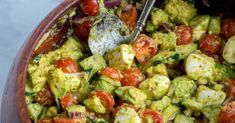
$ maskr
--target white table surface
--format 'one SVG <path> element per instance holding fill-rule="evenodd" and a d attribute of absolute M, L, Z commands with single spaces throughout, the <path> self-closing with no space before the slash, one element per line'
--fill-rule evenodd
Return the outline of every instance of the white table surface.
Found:
<path fill-rule="evenodd" d="M 15 56 L 23 43 L 30 34 L 45 16 L 54 8 L 60 3 L 64 0 L 0 0 L 0 102 L 2 102 L 2 95 L 5 84 L 6 78 L 8 74 L 10 68 Z M 0 112 L 1 110 L 1 105 L 0 107 Z"/>

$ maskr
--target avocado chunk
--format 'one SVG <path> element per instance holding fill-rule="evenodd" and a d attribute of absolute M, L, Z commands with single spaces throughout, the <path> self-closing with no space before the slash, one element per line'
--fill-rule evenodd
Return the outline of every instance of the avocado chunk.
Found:
<path fill-rule="evenodd" d="M 218 123 L 219 114 L 222 108 L 221 106 L 217 105 L 211 105 L 213 106 L 208 106 L 203 108 L 201 112 L 205 115 L 203 116 L 207 116 L 206 117 L 209 121 L 209 123 Z"/>
<path fill-rule="evenodd" d="M 169 89 L 171 82 L 169 78 L 165 76 L 161 75 L 155 75 L 154 77 L 150 78 L 149 78 L 144 81 L 139 85 L 139 89 L 146 94 L 148 99 L 160 99 L 165 95 L 166 95 Z"/>
<path fill-rule="evenodd" d="M 79 63 L 83 69 L 87 72 L 88 76 L 88 80 L 89 79 L 97 72 L 103 68 L 107 66 L 106 65 L 104 58 L 103 59 L 102 55 L 98 54 L 95 54 L 85 59 Z"/>
<path fill-rule="evenodd" d="M 175 22 L 180 24 L 184 24 L 186 25 L 188 24 L 190 19 L 191 19 L 196 15 L 197 11 L 196 7 L 195 9 L 194 6 L 194 5 L 185 1 L 181 0 L 166 0 L 165 3 L 166 4 L 165 7 L 165 11 L 170 14 L 170 19 Z"/>
<path fill-rule="evenodd" d="M 108 52 L 107 51 L 106 58 L 107 62 L 109 67 L 112 67 L 117 69 L 121 71 L 125 70 L 126 69 L 130 68 L 133 63 L 135 55 L 135 53 L 131 46 L 126 44 L 121 44 L 121 45 L 112 50 Z"/>
<path fill-rule="evenodd" d="M 217 91 L 214 90 L 207 87 L 203 85 L 201 85 L 197 88 L 196 95 L 197 101 L 201 103 L 205 106 L 212 105 L 219 105 L 223 103 L 226 97 L 226 94 L 222 91 L 221 90 Z"/>
<path fill-rule="evenodd" d="M 58 113 L 58 111 L 57 107 L 53 106 L 51 107 L 49 107 L 46 112 L 44 118 L 51 118 L 55 117 Z"/>
<path fill-rule="evenodd" d="M 195 123 L 194 118 L 189 117 L 183 114 L 177 114 L 175 118 L 174 123 L 194 123 L 194 121 Z"/>
<path fill-rule="evenodd" d="M 182 103 L 182 105 L 188 109 L 188 110 L 195 111 L 199 111 L 203 108 L 203 104 L 199 102 L 194 98 L 190 98 L 192 99 L 185 99 Z"/>
<path fill-rule="evenodd" d="M 125 87 L 120 87 L 117 89 L 115 91 L 118 96 L 122 98 L 121 99 L 127 102 L 128 103 L 132 104 L 137 107 L 140 108 L 144 108 L 145 106 L 145 101 L 147 97 L 145 94 L 145 93 L 142 92 L 138 89 L 134 87 L 130 86 L 123 86 Z"/>
<path fill-rule="evenodd" d="M 194 92 L 195 91 L 197 87 L 194 81 L 185 76 L 179 76 L 181 77 L 177 77 L 173 80 L 170 88 L 171 88 L 170 90 L 172 91 L 172 95 L 176 97 L 177 98 L 185 99 L 191 97 Z"/>
<path fill-rule="evenodd" d="M 195 17 L 191 20 L 189 25 L 192 27 L 193 31 L 193 41 L 195 42 L 199 41 L 202 37 L 207 31 L 210 19 L 210 16 L 208 15 L 199 15 Z"/>
<path fill-rule="evenodd" d="M 167 76 L 168 78 L 168 75 L 167 68 L 165 64 L 157 64 L 159 65 L 149 67 L 146 71 L 148 76 L 149 78 L 150 76 L 150 78 L 155 76 L 156 74 L 161 75 Z"/>
<path fill-rule="evenodd" d="M 81 84 L 77 91 L 75 93 L 76 96 L 78 101 L 81 103 L 86 99 L 93 89 L 93 87 L 89 82 L 87 79 L 87 77 L 86 77 L 81 80 Z"/>
<path fill-rule="evenodd" d="M 163 112 L 167 107 L 171 105 L 171 100 L 168 96 L 164 96 L 161 100 L 155 101 L 152 102 L 150 108 L 156 110 L 160 112 Z"/>
<path fill-rule="evenodd" d="M 84 115 L 86 112 L 86 110 L 84 106 L 80 105 L 74 105 L 67 107 L 66 110 L 67 111 L 70 118 L 73 118 L 74 116 L 74 114 L 79 114 Z"/>
<path fill-rule="evenodd" d="M 229 38 L 225 45 L 223 52 L 223 57 L 225 60 L 226 61 L 229 63 L 234 64 L 235 62 L 235 46 L 234 48 L 235 44 L 235 36 L 234 36 L 230 38 Z"/>
<path fill-rule="evenodd" d="M 215 63 L 214 59 L 204 54 L 200 53 L 193 53 L 189 55 L 185 61 L 185 70 L 188 77 L 194 80 L 198 80 L 196 82 L 199 84 L 207 84 L 209 82 L 214 80 L 214 75 L 213 77 L 214 71 Z"/>
<path fill-rule="evenodd" d="M 55 98 L 57 101 L 58 104 L 58 99 L 62 98 L 68 91 L 69 90 L 69 86 L 66 82 L 66 78 L 65 78 L 64 74 L 61 69 L 55 69 L 51 71 L 50 70 L 50 75 L 48 80 L 51 80 L 49 81 L 48 82 L 49 86 L 52 92 L 55 97 Z"/>
<path fill-rule="evenodd" d="M 114 123 L 141 123 L 141 120 L 137 112 L 132 108 L 127 107 L 123 106 L 116 114 L 115 118 Z"/>
<path fill-rule="evenodd" d="M 182 60 L 184 59 L 192 53 L 198 49 L 198 44 L 194 43 L 189 43 L 191 44 L 183 45 L 177 45 L 175 49 L 176 52 L 179 53 L 179 59 Z"/>
<path fill-rule="evenodd" d="M 175 118 L 178 113 L 180 113 L 180 108 L 174 105 L 171 105 L 169 106 L 164 110 L 162 114 L 163 114 L 163 117 L 164 123 L 167 123 L 171 120 Z"/>
<path fill-rule="evenodd" d="M 117 88 L 118 87 L 122 86 L 120 85 L 122 84 L 118 81 L 113 80 L 105 76 L 101 76 L 99 80 L 96 82 L 95 87 L 94 89 L 97 90 L 102 90 L 110 94 L 115 95 L 115 91 Z"/>
<path fill-rule="evenodd" d="M 235 73 L 230 67 L 226 65 L 220 64 L 216 63 L 218 64 L 215 64 L 214 75 L 214 79 L 215 77 L 214 81 L 219 82 L 226 79 L 234 79 L 235 77 Z"/>
<path fill-rule="evenodd" d="M 154 32 L 155 28 L 152 22 L 151 21 L 147 21 L 146 29 L 145 30 L 150 33 L 150 32 Z"/>
<path fill-rule="evenodd" d="M 27 105 L 27 107 L 29 114 L 30 115 L 32 120 L 36 121 L 40 118 L 39 117 L 43 111 L 44 107 L 41 105 L 37 103 L 35 103 Z"/>
<path fill-rule="evenodd" d="M 72 37 L 71 37 L 66 41 L 65 41 L 63 45 L 60 48 L 50 52 L 47 54 L 41 54 L 37 56 L 32 60 L 28 66 L 28 72 L 30 80 L 32 84 L 33 90 L 34 92 L 38 92 L 44 87 L 48 80 L 49 74 L 48 76 L 50 70 L 54 69 L 54 62 L 62 58 L 64 58 L 68 57 L 73 59 L 77 61 L 79 59 L 83 56 L 82 49 L 82 45 Z"/>
<path fill-rule="evenodd" d="M 161 25 L 164 23 L 168 23 L 169 21 L 169 17 L 168 13 L 167 13 L 161 9 L 157 8 L 153 8 L 150 16 L 151 20 L 152 23 L 154 28 L 156 29 Z"/>
<path fill-rule="evenodd" d="M 105 114 L 106 112 L 106 110 L 101 101 L 97 96 L 94 96 L 90 97 L 84 100 L 84 102 L 83 102 L 86 107 L 87 108 L 96 113 L 101 114 Z"/>
<path fill-rule="evenodd" d="M 220 34 L 221 28 L 221 20 L 219 16 L 212 16 L 210 19 L 208 27 L 208 33 L 211 34 Z"/>
<path fill-rule="evenodd" d="M 160 46 L 160 50 L 168 50 L 175 49 L 176 45 L 176 41 L 177 37 L 175 33 L 176 32 L 161 33 L 163 32 L 156 32 L 154 33 L 153 33 L 151 37 L 154 39 L 157 44 L 158 45 Z"/>

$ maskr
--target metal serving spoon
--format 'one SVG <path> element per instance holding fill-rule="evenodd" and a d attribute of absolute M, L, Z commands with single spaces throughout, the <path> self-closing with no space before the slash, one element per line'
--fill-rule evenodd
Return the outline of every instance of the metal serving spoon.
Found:
<path fill-rule="evenodd" d="M 128 29 L 124 23 L 118 17 L 113 14 L 109 13 L 105 8 L 101 0 L 100 3 L 100 16 L 101 20 L 95 23 L 93 27 L 91 28 L 90 35 L 88 40 L 88 44 L 90 49 L 93 54 L 98 53 L 102 55 L 104 55 L 106 51 L 112 50 L 114 48 L 123 43 L 128 43 L 128 41 L 134 41 L 138 36 L 141 32 L 144 26 L 152 8 L 156 0 L 147 0 L 145 4 L 144 8 L 138 21 L 134 33 L 126 35 L 121 34 L 124 29 L 124 31 Z"/>

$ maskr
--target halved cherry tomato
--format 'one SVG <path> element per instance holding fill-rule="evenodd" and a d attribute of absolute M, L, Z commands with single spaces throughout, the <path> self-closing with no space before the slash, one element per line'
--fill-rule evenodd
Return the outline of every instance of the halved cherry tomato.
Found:
<path fill-rule="evenodd" d="M 133 27 L 136 25 L 137 21 L 138 13 L 136 7 L 132 6 L 130 10 L 128 11 L 126 11 L 122 12 L 119 18 L 127 24 L 128 26 Z"/>
<path fill-rule="evenodd" d="M 78 38 L 82 41 L 83 41 L 87 42 L 90 32 L 91 27 L 92 25 L 92 21 L 88 20 L 89 21 L 86 21 L 81 24 L 77 23 L 79 24 L 76 24 L 75 29 L 75 33 Z"/>
<path fill-rule="evenodd" d="M 224 91 L 226 92 L 228 100 L 229 99 L 230 100 L 234 100 L 235 98 L 235 80 L 233 79 L 227 79 L 221 82 L 224 86 Z"/>
<path fill-rule="evenodd" d="M 49 86 L 47 85 L 39 92 L 38 92 L 35 98 L 35 101 L 40 104 L 45 106 L 49 106 L 53 104 L 54 102 L 54 97 L 51 91 Z"/>
<path fill-rule="evenodd" d="M 83 119 L 79 118 L 72 118 L 60 117 L 56 117 L 53 119 L 53 123 L 86 123 L 86 118 L 81 118 Z"/>
<path fill-rule="evenodd" d="M 76 104 L 77 104 L 77 102 L 73 94 L 71 93 L 66 93 L 62 99 L 61 98 L 60 103 L 63 109 L 65 109 L 69 106 Z"/>
<path fill-rule="evenodd" d="M 199 49 L 204 53 L 208 55 L 214 54 L 218 53 L 218 52 L 220 49 L 221 45 L 221 41 L 218 35 L 214 34 L 210 34 L 212 35 L 207 35 L 202 38 L 199 43 Z"/>
<path fill-rule="evenodd" d="M 233 36 L 234 34 L 235 36 L 235 19 L 227 19 L 223 21 L 221 29 L 221 35 L 225 38 L 227 39 Z"/>
<path fill-rule="evenodd" d="M 81 0 L 80 5 L 81 9 L 83 13 L 89 16 L 95 16 L 99 14 L 99 6 L 97 0 Z"/>
<path fill-rule="evenodd" d="M 177 32 L 176 30 L 177 38 L 177 45 L 183 45 L 190 44 L 192 41 L 192 28 L 186 25 L 181 25 L 177 27 Z"/>
<path fill-rule="evenodd" d="M 141 71 L 137 68 L 132 68 L 125 70 L 123 73 L 123 79 L 121 81 L 122 85 L 125 86 L 131 86 L 138 87 L 138 86 L 145 78 L 145 77 Z"/>
<path fill-rule="evenodd" d="M 235 102 L 231 102 L 227 104 L 222 108 L 222 109 L 219 115 L 219 123 L 235 123 Z"/>
<path fill-rule="evenodd" d="M 147 123 L 145 120 L 148 118 L 151 118 L 153 122 L 154 123 L 163 123 L 163 119 L 160 113 L 154 110 L 150 109 L 145 109 L 141 114 L 141 118 L 143 119 L 144 123 L 146 122 Z"/>
<path fill-rule="evenodd" d="M 136 52 L 136 56 L 137 60 L 141 63 L 145 63 L 146 62 L 150 59 L 155 55 L 156 55 L 157 51 L 157 45 L 153 39 L 143 34 L 141 34 L 134 42 L 132 45 L 135 52 Z"/>
<path fill-rule="evenodd" d="M 101 74 L 110 78 L 114 80 L 121 81 L 122 77 L 121 72 L 118 70 L 114 68 L 108 67 L 105 68 L 101 70 Z"/>
<path fill-rule="evenodd" d="M 55 67 L 58 68 L 63 69 L 61 70 L 65 73 L 76 73 L 78 71 L 78 67 L 76 61 L 70 58 L 63 58 L 59 60 L 54 63 Z"/>
<path fill-rule="evenodd" d="M 114 99 L 113 96 L 109 94 L 104 91 L 102 91 L 98 90 L 100 91 L 96 91 L 92 93 L 91 93 L 89 97 L 96 96 L 99 98 L 106 109 L 107 112 L 110 112 L 111 111 L 113 107 L 115 102 L 114 103 Z"/>
<path fill-rule="evenodd" d="M 52 123 L 52 120 L 50 119 L 45 119 L 37 121 L 37 123 Z"/>

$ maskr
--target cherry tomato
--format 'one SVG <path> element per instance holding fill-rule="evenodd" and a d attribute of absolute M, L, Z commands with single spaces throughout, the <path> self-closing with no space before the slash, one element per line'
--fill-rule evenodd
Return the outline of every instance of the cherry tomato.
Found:
<path fill-rule="evenodd" d="M 235 102 L 231 102 L 227 104 L 222 108 L 222 109 L 219 115 L 219 123 L 235 123 Z"/>
<path fill-rule="evenodd" d="M 64 95 L 64 96 L 60 101 L 60 103 L 63 109 L 65 109 L 69 106 L 76 104 L 77 102 L 73 94 L 72 93 L 68 93 Z"/>
<path fill-rule="evenodd" d="M 114 68 L 107 67 L 101 70 L 101 74 L 110 78 L 114 80 L 121 81 L 122 77 L 121 72 L 118 70 Z"/>
<path fill-rule="evenodd" d="M 121 81 L 122 85 L 125 86 L 131 86 L 138 87 L 138 86 L 145 78 L 145 77 L 142 73 L 138 68 L 132 68 L 125 70 L 123 73 L 123 79 Z"/>
<path fill-rule="evenodd" d="M 110 112 L 111 111 L 113 107 L 115 102 L 114 101 L 113 96 L 109 94 L 104 91 L 96 91 L 92 93 L 91 94 L 89 97 L 96 96 L 99 98 L 106 109 L 107 112 Z"/>
<path fill-rule="evenodd" d="M 142 64 L 147 62 L 149 60 L 155 55 L 156 55 L 157 51 L 157 45 L 153 39 L 143 34 L 141 34 L 134 42 L 132 45 L 134 50 L 136 53 L 136 57 L 138 61 Z"/>
<path fill-rule="evenodd" d="M 52 123 L 52 120 L 50 119 L 45 119 L 37 121 L 37 123 Z"/>
<path fill-rule="evenodd" d="M 192 28 L 188 26 L 184 25 L 181 25 L 177 27 L 177 32 L 176 30 L 177 38 L 177 45 L 183 45 L 190 44 L 192 41 Z"/>
<path fill-rule="evenodd" d="M 210 34 L 212 35 L 207 35 L 202 38 L 199 43 L 199 49 L 204 53 L 208 55 L 213 54 L 219 53 L 218 52 L 220 49 L 221 45 L 221 41 L 218 35 L 214 34 Z"/>
<path fill-rule="evenodd" d="M 92 25 L 92 21 L 88 20 L 89 21 L 86 21 L 81 24 L 76 24 L 75 29 L 75 33 L 78 38 L 82 41 L 88 42 L 86 41 L 88 41 L 89 33 L 90 35 L 90 30 Z"/>
<path fill-rule="evenodd" d="M 65 73 L 76 73 L 78 71 L 78 67 L 76 61 L 72 60 L 74 59 L 68 58 L 63 58 L 55 62 L 55 64 L 54 64 L 56 68 L 58 68 L 63 69 L 61 70 Z"/>
<path fill-rule="evenodd" d="M 221 82 L 224 86 L 224 91 L 226 92 L 228 100 L 229 99 L 230 100 L 234 100 L 235 98 L 235 80 L 233 79 L 227 79 Z"/>
<path fill-rule="evenodd" d="M 136 9 L 136 7 L 132 6 L 130 10 L 128 11 L 126 11 L 122 12 L 119 18 L 123 21 L 129 26 L 131 27 L 135 27 L 135 26 L 137 22 L 138 13 Z"/>
<path fill-rule="evenodd" d="M 223 21 L 221 29 L 221 35 L 225 38 L 227 39 L 233 36 L 234 34 L 235 36 L 235 19 L 227 19 Z"/>
<path fill-rule="evenodd" d="M 53 119 L 53 123 L 86 123 L 86 118 L 81 118 L 83 119 L 79 118 L 72 118 L 60 117 L 56 117 Z"/>
<path fill-rule="evenodd" d="M 54 102 L 54 97 L 48 85 L 47 85 L 39 92 L 38 93 L 35 98 L 35 101 L 42 105 L 47 106 L 49 106 L 53 104 Z"/>
<path fill-rule="evenodd" d="M 146 119 L 149 118 L 151 118 L 153 122 L 154 123 L 163 123 L 163 119 L 160 113 L 154 110 L 150 109 L 145 109 L 141 114 L 142 120 L 143 118 L 144 123 L 146 122 L 147 123 Z"/>
<path fill-rule="evenodd" d="M 89 16 L 95 16 L 99 14 L 99 6 L 97 0 L 81 0 L 80 5 L 81 9 L 83 13 Z"/>

